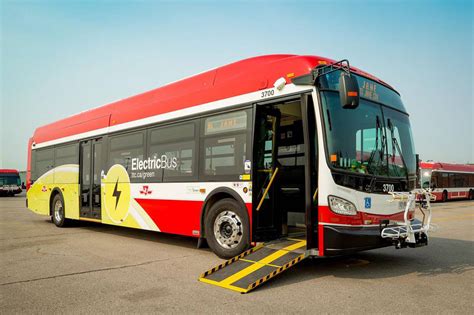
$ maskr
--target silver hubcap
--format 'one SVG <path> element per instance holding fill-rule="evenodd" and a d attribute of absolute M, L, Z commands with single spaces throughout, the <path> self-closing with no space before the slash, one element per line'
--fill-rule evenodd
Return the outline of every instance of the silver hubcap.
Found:
<path fill-rule="evenodd" d="M 60 200 L 58 200 L 55 202 L 54 209 L 54 215 L 56 222 L 60 222 L 62 219 L 63 210 L 62 203 Z"/>
<path fill-rule="evenodd" d="M 216 218 L 214 224 L 214 231 L 215 237 L 220 246 L 227 248 L 235 248 L 241 242 L 243 235 L 243 227 L 242 222 L 239 216 L 235 213 L 231 211 L 222 211 Z"/>

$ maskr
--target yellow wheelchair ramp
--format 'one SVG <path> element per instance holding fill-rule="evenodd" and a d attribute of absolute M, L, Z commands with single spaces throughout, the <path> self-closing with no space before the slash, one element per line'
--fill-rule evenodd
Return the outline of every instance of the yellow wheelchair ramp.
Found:
<path fill-rule="evenodd" d="M 200 275 L 199 281 L 211 284 L 242 293 L 247 293 L 272 278 L 300 262 L 305 258 L 306 244 L 306 240 L 294 238 L 286 238 L 273 242 L 259 245 L 207 271 Z"/>

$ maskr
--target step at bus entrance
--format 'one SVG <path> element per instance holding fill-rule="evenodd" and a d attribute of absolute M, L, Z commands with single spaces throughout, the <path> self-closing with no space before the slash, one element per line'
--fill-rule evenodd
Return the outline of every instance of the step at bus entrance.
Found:
<path fill-rule="evenodd" d="M 207 271 L 200 275 L 199 281 L 228 289 L 242 293 L 247 293 L 261 285 L 272 278 L 294 266 L 306 257 L 306 238 L 283 238 L 278 240 L 263 244 L 260 244 L 241 254 Z"/>

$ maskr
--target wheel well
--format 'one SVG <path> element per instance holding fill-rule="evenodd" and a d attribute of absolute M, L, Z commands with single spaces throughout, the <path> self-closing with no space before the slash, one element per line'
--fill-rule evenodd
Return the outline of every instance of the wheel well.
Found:
<path fill-rule="evenodd" d="M 208 196 L 205 201 L 201 211 L 200 230 L 200 237 L 205 237 L 205 219 L 207 211 L 218 201 L 226 198 L 230 198 L 235 200 L 245 208 L 245 204 L 241 197 L 235 192 L 228 188 L 218 188 L 212 192 Z"/>
<path fill-rule="evenodd" d="M 58 188 L 54 188 L 52 192 L 51 193 L 49 203 L 49 209 L 50 215 L 54 214 L 52 212 L 52 203 L 55 196 L 59 194 L 60 195 L 62 195 L 59 189 Z"/>

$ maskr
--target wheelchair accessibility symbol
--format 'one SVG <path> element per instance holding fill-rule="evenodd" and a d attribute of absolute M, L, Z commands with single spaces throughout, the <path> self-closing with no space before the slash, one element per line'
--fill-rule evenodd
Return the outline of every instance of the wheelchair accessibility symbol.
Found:
<path fill-rule="evenodd" d="M 370 209 L 371 207 L 371 199 L 370 197 L 366 197 L 365 199 L 364 197 L 365 209 Z"/>

